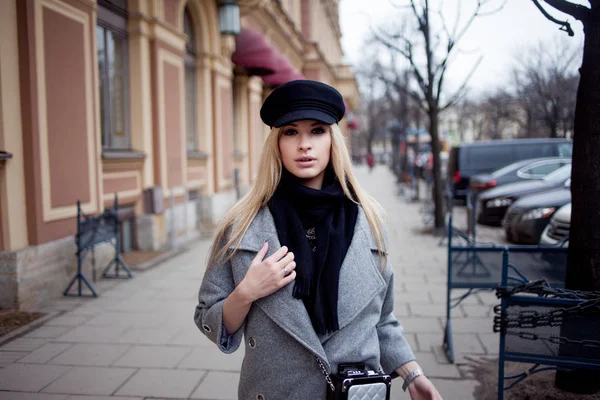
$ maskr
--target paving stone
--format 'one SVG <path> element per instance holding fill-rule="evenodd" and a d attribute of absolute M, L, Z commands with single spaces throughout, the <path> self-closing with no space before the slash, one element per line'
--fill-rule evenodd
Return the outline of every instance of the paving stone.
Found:
<path fill-rule="evenodd" d="M 477 335 L 485 349 L 488 354 L 499 354 L 499 333 L 478 333 Z"/>
<path fill-rule="evenodd" d="M 72 369 L 64 375 L 45 388 L 42 392 L 49 393 L 79 394 L 100 395 L 110 395 L 126 381 L 130 377 L 134 374 L 135 370 L 131 368 L 82 367 L 78 367 Z"/>
<path fill-rule="evenodd" d="M 69 349 L 52 360 L 50 364 L 62 365 L 85 366 L 110 366 L 122 356 L 130 347 L 126 345 L 106 344 L 76 344 Z"/>
<path fill-rule="evenodd" d="M 46 344 L 46 340 L 40 339 L 24 338 L 20 338 L 7 343 L 1 347 L 1 351 L 20 351 L 29 352 L 34 350 Z"/>
<path fill-rule="evenodd" d="M 162 314 L 158 313 L 154 314 L 110 313 L 108 312 L 93 318 L 86 323 L 87 326 L 117 326 L 137 328 L 152 328 L 159 327 L 165 323 L 166 318 L 166 314 Z M 191 319 L 188 312 L 188 318 Z"/>
<path fill-rule="evenodd" d="M 236 400 L 238 397 L 237 389 L 238 389 L 240 374 L 238 373 L 224 372 L 214 372 L 210 371 L 190 398 L 195 399 L 202 399 L 209 398 L 217 400 Z"/>
<path fill-rule="evenodd" d="M 463 315 L 468 318 L 474 317 L 481 318 L 487 318 L 492 319 L 493 315 L 493 306 L 477 305 L 470 305 L 462 304 L 453 310 L 458 310 L 462 311 Z"/>
<path fill-rule="evenodd" d="M 493 292 L 478 292 L 476 295 L 480 300 L 482 304 L 489 306 L 494 306 L 500 304 L 500 299 L 496 298 L 495 291 Z"/>
<path fill-rule="evenodd" d="M 68 396 L 66 400 L 137 400 L 143 400 L 143 398 L 139 397 L 133 397 L 111 396 L 95 396 L 76 395 L 72 396 Z M 152 398 L 152 400 L 161 400 L 156 398 Z"/>
<path fill-rule="evenodd" d="M 57 366 L 26 364 L 11 364 L 0 370 L 0 390 L 18 391 L 37 392 L 69 371 L 71 367 Z"/>
<path fill-rule="evenodd" d="M 2 392 L 0 395 L 0 399 L 5 400 L 68 400 L 68 395 L 48 394 L 40 393 L 18 392 Z"/>
<path fill-rule="evenodd" d="M 24 363 L 43 364 L 47 363 L 55 357 L 69 348 L 72 344 L 62 343 L 48 343 L 43 346 L 35 350 L 19 360 L 19 362 Z"/>
<path fill-rule="evenodd" d="M 178 365 L 177 369 L 191 369 L 206 370 L 229 371 L 240 372 L 242 361 L 244 356 L 244 352 L 242 348 L 231 354 L 226 354 L 222 352 L 215 346 L 211 347 L 196 348 Z"/>
<path fill-rule="evenodd" d="M 416 317 L 441 317 L 446 315 L 446 309 L 444 305 L 436 304 L 429 305 L 417 304 L 409 304 L 409 308 L 411 313 L 411 316 Z"/>
<path fill-rule="evenodd" d="M 442 326 L 441 322 L 439 318 L 425 317 L 406 317 L 401 320 L 402 325 L 407 333 L 415 333 L 428 332 L 433 333 L 442 331 Z"/>
<path fill-rule="evenodd" d="M 478 333 L 493 333 L 493 320 L 490 318 L 470 318 L 458 319 L 452 319 L 452 328 L 454 333 L 467 333 L 471 332 Z"/>
<path fill-rule="evenodd" d="M 167 344 L 171 345 L 192 346 L 215 347 L 216 345 L 212 342 L 194 325 L 192 328 L 184 330 L 169 340 Z"/>
<path fill-rule="evenodd" d="M 22 352 L 4 351 L 0 351 L 0 367 L 5 366 L 3 365 L 11 364 L 29 354 L 28 352 Z"/>
<path fill-rule="evenodd" d="M 125 344 L 146 344 L 161 345 L 166 344 L 180 333 L 183 329 L 179 327 L 168 327 L 157 329 L 149 329 L 133 328 L 129 329 L 113 341 L 115 342 Z"/>
<path fill-rule="evenodd" d="M 50 326 L 66 326 L 75 327 L 81 325 L 87 321 L 91 317 L 85 316 L 79 316 L 70 314 L 60 316 L 49 320 L 45 325 Z"/>
<path fill-rule="evenodd" d="M 477 381 L 473 380 L 459 379 L 461 380 L 445 379 L 438 379 L 434 378 L 430 379 L 440 394 L 445 399 L 475 400 L 474 393 L 475 389 L 478 385 Z"/>
<path fill-rule="evenodd" d="M 111 327 L 113 326 L 104 327 L 82 326 L 74 329 L 56 339 L 57 342 L 88 343 L 108 343 L 114 340 L 121 335 L 126 328 L 119 326 Z"/>
<path fill-rule="evenodd" d="M 123 366 L 145 368 L 174 368 L 192 351 L 191 348 L 181 347 L 153 346 L 135 346 L 131 348 L 114 363 L 115 366 Z"/>
<path fill-rule="evenodd" d="M 417 343 L 418 343 L 419 352 L 431 352 L 433 346 L 440 346 L 443 341 L 443 335 L 444 337 L 443 331 L 433 333 L 421 333 L 415 334 Z"/>
<path fill-rule="evenodd" d="M 126 383 L 115 393 L 118 396 L 138 396 L 176 398 L 188 398 L 206 372 L 198 371 L 172 370 L 162 369 L 141 369 Z M 211 397 L 225 389 L 221 387 L 216 389 L 215 394 L 211 393 Z M 228 382 L 227 385 L 232 385 L 232 382 Z"/>
<path fill-rule="evenodd" d="M 394 296 L 394 305 L 411 304 L 432 304 L 431 299 L 427 292 L 428 291 L 416 290 L 408 290 L 410 291 L 395 293 Z"/>
<path fill-rule="evenodd" d="M 54 326 L 44 325 L 28 333 L 23 337 L 28 338 L 53 339 L 54 339 L 66 333 L 74 328 L 65 326 Z"/>

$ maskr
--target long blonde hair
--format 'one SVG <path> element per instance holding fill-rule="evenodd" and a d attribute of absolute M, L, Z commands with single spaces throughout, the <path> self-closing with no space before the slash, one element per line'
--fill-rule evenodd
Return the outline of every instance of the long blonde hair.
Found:
<path fill-rule="evenodd" d="M 260 161 L 256 183 L 251 187 L 250 191 L 235 204 L 226 214 L 218 225 L 215 238 L 210 249 L 209 267 L 216 262 L 223 263 L 231 258 L 239 246 L 249 226 L 261 207 L 266 205 L 273 195 L 280 181 L 282 170 L 282 162 L 279 147 L 280 128 L 272 128 L 265 142 L 264 148 Z M 344 138 L 338 125 L 333 123 L 330 127 L 331 137 L 331 153 L 330 162 L 346 196 L 362 207 L 374 236 L 380 257 L 380 268 L 384 267 L 387 260 L 387 252 L 383 230 L 383 209 L 378 202 L 366 193 L 360 186 L 352 170 L 350 157 Z M 234 244 L 233 251 L 227 250 Z M 352 190 L 356 197 L 352 196 Z"/>

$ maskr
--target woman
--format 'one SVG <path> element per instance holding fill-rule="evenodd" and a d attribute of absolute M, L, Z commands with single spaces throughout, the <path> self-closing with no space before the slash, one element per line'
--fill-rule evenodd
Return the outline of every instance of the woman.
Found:
<path fill-rule="evenodd" d="M 341 363 L 363 363 L 370 369 L 401 376 L 407 385 L 412 399 L 441 399 L 431 383 L 422 373 L 393 313 L 393 271 L 387 260 L 387 245 L 377 203 L 362 190 L 352 172 L 350 158 L 338 124 L 346 111 L 342 97 L 334 88 L 319 82 L 302 80 L 289 82 L 274 89 L 261 107 L 261 119 L 272 128 L 266 141 L 256 182 L 248 194 L 231 209 L 218 227 L 209 262 L 201 287 L 194 318 L 201 331 L 225 353 L 236 351 L 245 335 L 245 352 L 238 391 L 240 399 L 267 399 L 288 400 L 325 399 L 328 389 L 326 374 L 336 374 Z"/>

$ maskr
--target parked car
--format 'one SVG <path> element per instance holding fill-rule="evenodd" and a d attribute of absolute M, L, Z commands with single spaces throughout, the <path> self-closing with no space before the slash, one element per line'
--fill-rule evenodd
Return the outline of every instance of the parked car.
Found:
<path fill-rule="evenodd" d="M 500 225 L 504 217 L 509 206 L 520 198 L 553 189 L 562 188 L 567 182 L 570 187 L 571 164 L 567 164 L 551 173 L 542 179 L 538 180 L 519 182 L 507 184 L 482 192 L 477 198 L 477 222 L 486 225 Z"/>
<path fill-rule="evenodd" d="M 483 174 L 477 174 L 472 177 L 470 181 L 471 190 L 479 192 L 509 183 L 525 180 L 534 180 L 541 179 L 550 173 L 563 166 L 571 163 L 571 158 L 559 157 L 550 157 L 548 158 L 540 158 L 521 160 L 489 173 Z"/>
<path fill-rule="evenodd" d="M 554 214 L 542 233 L 540 240 L 540 245 L 556 245 L 564 240 L 564 246 L 568 246 L 571 216 L 571 203 L 568 203 L 557 210 Z"/>
<path fill-rule="evenodd" d="M 512 140 L 477 141 L 472 143 L 462 144 L 451 148 L 448 166 L 448 182 L 452 182 L 454 186 L 454 198 L 464 199 L 472 176 L 481 173 L 488 173 L 520 160 L 542 157 L 572 157 L 572 140 L 568 139 L 518 139 Z"/>
<path fill-rule="evenodd" d="M 503 224 L 506 234 L 506 239 L 511 242 L 518 244 L 538 244 L 545 228 L 547 226 L 555 212 L 561 207 L 571 202 L 571 196 L 570 185 L 562 189 L 546 191 L 533 195 L 523 197 L 513 203 L 507 211 Z"/>

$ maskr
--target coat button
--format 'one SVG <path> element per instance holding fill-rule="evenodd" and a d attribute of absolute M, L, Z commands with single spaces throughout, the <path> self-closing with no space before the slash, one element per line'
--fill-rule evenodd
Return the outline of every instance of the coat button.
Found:
<path fill-rule="evenodd" d="M 250 348 L 255 348 L 256 346 L 256 341 L 254 337 L 250 337 L 248 341 L 248 344 Z"/>
<path fill-rule="evenodd" d="M 209 326 L 205 324 L 204 323 L 203 328 L 205 331 L 210 333 L 211 331 L 211 330 L 210 326 Z"/>
<path fill-rule="evenodd" d="M 256 397 L 257 400 L 265 400 L 265 398 L 262 394 L 258 394 Z"/>

